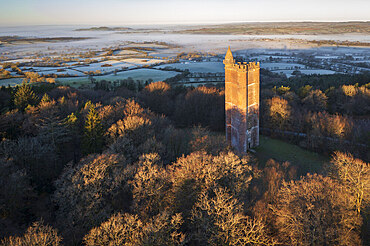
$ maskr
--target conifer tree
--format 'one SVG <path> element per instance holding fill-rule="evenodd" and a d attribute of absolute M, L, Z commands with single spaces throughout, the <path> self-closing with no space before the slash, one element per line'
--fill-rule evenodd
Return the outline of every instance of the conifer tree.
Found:
<path fill-rule="evenodd" d="M 47 102 L 51 102 L 51 100 L 49 96 L 47 96 L 49 95 L 45 93 L 42 98 L 41 101 L 41 102 L 46 103 Z"/>
<path fill-rule="evenodd" d="M 72 149 L 70 153 L 74 154 L 73 155 L 73 160 L 76 164 L 78 162 L 80 154 L 80 150 L 81 144 L 80 146 L 81 141 L 81 137 L 79 125 L 79 118 L 78 120 L 76 113 L 72 113 L 64 120 L 64 124 L 67 128 L 69 132 L 67 133 L 69 134 L 71 138 L 70 145 Z"/>
<path fill-rule="evenodd" d="M 103 129 L 102 125 L 101 120 L 96 111 L 94 105 L 91 105 L 88 113 L 86 117 L 84 129 L 83 145 L 83 149 L 85 153 L 85 154 L 102 152 L 101 151 L 103 146 Z"/>
<path fill-rule="evenodd" d="M 23 110 L 29 105 L 34 105 L 37 103 L 38 99 L 38 98 L 30 86 L 26 83 L 22 83 L 22 85 L 18 87 L 18 88 L 14 96 L 14 104 L 18 109 Z"/>

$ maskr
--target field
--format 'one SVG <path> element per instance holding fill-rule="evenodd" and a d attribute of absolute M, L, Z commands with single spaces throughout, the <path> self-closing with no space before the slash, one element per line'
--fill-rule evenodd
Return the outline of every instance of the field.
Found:
<path fill-rule="evenodd" d="M 166 79 L 172 77 L 176 76 L 179 73 L 172 71 L 164 71 L 152 69 L 148 69 L 142 68 L 144 69 L 139 69 L 122 72 L 117 73 L 117 75 L 112 74 L 108 75 L 98 76 L 94 76 L 93 78 L 98 81 L 103 80 L 115 81 L 116 80 L 126 79 L 130 77 L 135 80 L 139 80 L 144 81 L 151 79 L 154 81 L 161 81 Z M 70 84 L 76 82 L 77 84 L 81 84 L 88 83 L 90 82 L 88 78 L 89 77 L 79 77 L 75 78 L 71 77 L 72 78 L 58 78 L 57 81 L 63 83 Z"/>
<path fill-rule="evenodd" d="M 125 59 L 121 61 L 123 62 L 136 65 L 151 65 L 160 63 L 164 62 L 164 60 L 154 59 L 150 59 L 134 58 L 128 58 L 130 59 Z"/>
<path fill-rule="evenodd" d="M 323 156 L 316 153 L 305 150 L 295 145 L 284 142 L 280 140 L 273 139 L 260 135 L 260 146 L 255 149 L 257 158 L 260 162 L 260 166 L 264 166 L 267 160 L 272 158 L 276 160 L 281 162 L 285 161 L 289 161 L 293 165 L 299 166 L 301 171 L 298 175 L 303 175 L 308 172 L 312 173 L 320 171 L 324 163 L 329 161 L 329 158 Z"/>
<path fill-rule="evenodd" d="M 267 69 L 276 73 L 285 73 L 288 77 L 292 76 L 293 71 L 297 69 L 303 74 L 333 74 L 336 72 L 331 70 L 319 69 L 315 69 L 311 68 L 305 69 L 305 65 L 294 63 L 282 63 L 276 62 L 272 63 L 264 62 L 260 64 L 261 68 Z M 188 69 L 192 73 L 224 73 L 224 66 L 222 62 L 184 62 L 182 63 L 165 64 L 155 67 L 158 68 L 164 68 L 169 67 L 183 70 Z M 256 61 L 256 59 L 250 59 L 250 61 Z"/>
<path fill-rule="evenodd" d="M 183 62 L 185 63 L 180 63 L 166 64 L 155 67 L 158 68 L 164 68 L 169 67 L 182 70 L 188 69 L 190 72 L 195 73 L 209 73 L 207 72 L 214 73 L 220 73 L 224 72 L 224 65 L 220 62 Z"/>
<path fill-rule="evenodd" d="M 314 74 L 326 75 L 327 74 L 335 74 L 335 71 L 320 69 L 299 69 L 299 71 L 303 74 L 309 75 Z M 272 72 L 278 73 L 282 73 L 286 75 L 287 77 L 291 77 L 294 70 L 275 70 Z"/>
<path fill-rule="evenodd" d="M 261 63 L 261 67 L 266 69 L 275 70 L 282 69 L 280 70 L 293 69 L 297 69 L 295 68 L 301 69 L 305 67 L 304 65 L 295 63 Z"/>

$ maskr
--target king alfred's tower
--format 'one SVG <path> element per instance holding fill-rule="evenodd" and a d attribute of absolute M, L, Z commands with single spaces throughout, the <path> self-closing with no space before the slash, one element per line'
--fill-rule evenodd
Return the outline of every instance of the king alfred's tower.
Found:
<path fill-rule="evenodd" d="M 229 48 L 223 63 L 225 64 L 225 99 L 226 121 L 226 137 L 228 144 L 234 147 L 239 153 L 246 153 L 248 149 L 253 148 L 259 145 L 259 106 L 260 84 L 260 68 L 259 63 L 249 62 L 251 63 L 240 63 L 236 64 L 229 46 Z"/>

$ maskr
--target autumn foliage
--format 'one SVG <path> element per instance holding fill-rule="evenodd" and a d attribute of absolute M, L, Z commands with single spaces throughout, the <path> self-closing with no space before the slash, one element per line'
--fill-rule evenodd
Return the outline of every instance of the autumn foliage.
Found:
<path fill-rule="evenodd" d="M 366 128 L 363 119 L 343 114 L 354 103 L 363 103 L 368 94 L 366 87 L 341 86 L 328 92 L 310 86 L 295 89 L 285 86 L 262 91 L 261 129 L 270 129 L 266 133 L 301 145 L 307 148 L 330 153 L 331 161 L 316 174 L 297 175 L 297 166 L 283 160 L 271 160 L 261 163 L 254 154 L 237 155 L 224 141 L 224 89 L 206 86 L 195 88 L 175 87 L 165 82 L 154 82 L 140 89 L 119 88 L 109 91 L 72 88 L 55 84 L 26 84 L 13 88 L 1 88 L 0 147 L 0 245 L 359 245 L 366 243 L 369 206 L 369 164 L 360 147 L 352 148 L 356 139 L 362 147 Z M 333 101 L 332 93 L 342 96 L 345 106 Z M 293 137 L 291 133 L 306 134 Z"/>

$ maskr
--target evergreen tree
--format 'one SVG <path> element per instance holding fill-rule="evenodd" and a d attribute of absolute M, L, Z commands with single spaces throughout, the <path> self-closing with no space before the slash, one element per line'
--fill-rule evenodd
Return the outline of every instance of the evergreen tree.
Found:
<path fill-rule="evenodd" d="M 18 88 L 14 96 L 14 104 L 18 109 L 23 110 L 29 105 L 34 105 L 37 103 L 38 99 L 38 98 L 30 86 L 26 83 L 22 83 L 22 85 L 18 87 Z"/>
<path fill-rule="evenodd" d="M 41 102 L 46 103 L 47 102 L 51 102 L 51 100 L 49 96 L 47 96 L 49 95 L 45 93 L 42 98 L 41 101 Z"/>
<path fill-rule="evenodd" d="M 83 147 L 85 154 L 102 152 L 101 151 L 103 146 L 103 129 L 102 125 L 101 120 L 96 111 L 94 105 L 91 105 L 88 113 L 86 117 L 84 129 Z"/>
<path fill-rule="evenodd" d="M 70 143 L 67 147 L 67 150 L 69 146 L 70 147 L 70 151 L 73 155 L 73 159 L 74 163 L 77 163 L 79 159 L 81 148 L 80 150 L 81 144 L 80 146 L 81 141 L 81 137 L 79 125 L 79 119 L 78 119 L 76 114 L 72 113 L 64 120 L 64 124 L 67 128 L 69 132 L 68 134 L 70 135 L 71 139 Z"/>

